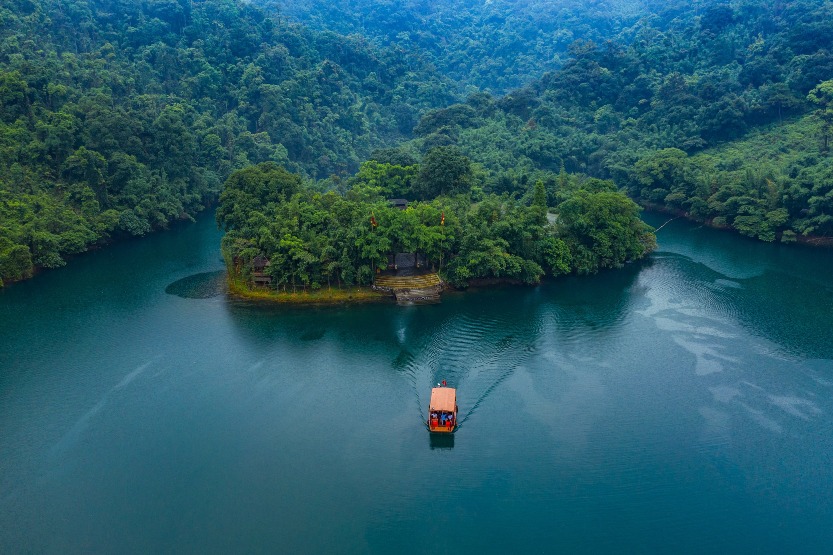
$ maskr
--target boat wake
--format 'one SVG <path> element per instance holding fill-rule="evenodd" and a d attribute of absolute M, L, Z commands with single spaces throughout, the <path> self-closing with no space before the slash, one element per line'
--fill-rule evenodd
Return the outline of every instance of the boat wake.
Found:
<path fill-rule="evenodd" d="M 462 314 L 448 320 L 422 342 L 415 353 L 404 347 L 391 365 L 408 377 L 414 394 L 414 405 L 420 422 L 425 423 L 427 416 L 426 412 L 430 389 L 445 379 L 450 386 L 457 388 L 460 414 L 458 425 L 459 430 L 504 382 L 537 351 L 536 340 L 540 331 L 534 324 L 528 324 L 520 329 L 517 321 L 509 322 L 502 319 L 481 319 Z M 508 335 L 504 334 L 510 329 L 517 333 Z M 465 400 L 474 399 L 471 405 Z"/>

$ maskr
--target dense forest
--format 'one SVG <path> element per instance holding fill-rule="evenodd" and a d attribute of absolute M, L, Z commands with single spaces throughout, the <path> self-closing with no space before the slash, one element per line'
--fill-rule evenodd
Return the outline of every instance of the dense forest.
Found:
<path fill-rule="evenodd" d="M 469 221 L 481 202 L 501 203 L 500 214 L 532 206 L 536 182 L 543 183 L 548 208 L 558 213 L 570 184 L 609 182 L 644 206 L 667 210 L 768 241 L 827 240 L 833 236 L 833 167 L 829 150 L 833 129 L 833 9 L 825 0 L 658 2 L 651 1 L 545 2 L 539 0 L 429 3 L 417 0 L 304 2 L 217 0 L 10 0 L 0 8 L 0 280 L 14 280 L 65 263 L 65 257 L 121 237 L 140 235 L 189 217 L 215 201 L 233 172 L 261 163 L 274 163 L 302 179 L 300 194 L 336 195 L 349 200 L 368 173 L 383 172 L 385 180 L 409 180 L 408 172 L 423 172 L 432 154 L 450 149 L 472 163 L 464 189 L 422 192 L 428 181 L 417 178 L 407 194 L 428 204 L 464 193 L 470 202 L 448 207 L 449 221 Z"/>
<path fill-rule="evenodd" d="M 487 90 L 495 94 L 502 94 L 525 85 L 545 72 L 557 69 L 569 56 L 569 47 L 575 40 L 629 40 L 632 28 L 640 19 L 649 15 L 661 22 L 671 18 L 676 11 L 673 3 L 618 0 L 588 2 L 584 0 L 493 0 L 489 1 L 451 0 L 436 2 L 416 0 L 336 0 L 325 2 L 318 0 L 256 0 L 259 4 L 272 7 L 314 28 L 332 30 L 344 35 L 353 34 L 364 36 L 382 45 L 397 45 L 433 63 L 440 71 L 465 87 Z"/>
<path fill-rule="evenodd" d="M 659 28 L 650 17 L 640 21 L 639 30 L 630 42 L 574 42 L 570 48 L 572 56 L 562 67 L 501 98 L 482 92 L 471 94 L 465 102 L 429 112 L 418 123 L 412 149 L 424 151 L 439 145 L 455 145 L 487 170 L 491 192 L 525 191 L 527 177 L 534 171 L 567 171 L 612 180 L 643 205 L 672 211 L 768 241 L 820 240 L 833 236 L 833 167 L 830 155 L 830 136 L 833 123 L 833 23 L 829 1 L 768 2 L 749 1 L 693 5 Z M 741 152 L 724 148 L 760 128 L 771 128 L 771 157 L 762 157 L 760 150 Z M 805 140 L 800 142 L 783 140 L 798 127 Z"/>
<path fill-rule="evenodd" d="M 465 287 L 474 279 L 496 279 L 538 283 L 542 277 L 572 273 L 592 273 L 642 258 L 656 246 L 653 230 L 639 219 L 639 207 L 615 188 L 612 182 L 560 174 L 555 185 L 557 195 L 552 222 L 548 216 L 548 195 L 543 181 L 533 184 L 528 204 L 509 195 L 484 194 L 469 160 L 454 147 L 434 147 L 420 162 L 401 166 L 398 152 L 381 152 L 346 183 L 344 192 L 320 192 L 272 162 L 236 171 L 228 180 L 217 211 L 217 222 L 227 230 L 221 247 L 231 274 L 249 282 L 256 259 L 268 259 L 267 271 L 275 288 L 286 291 L 337 285 L 371 285 L 377 269 L 385 269 L 391 252 L 418 252 L 453 285 Z M 392 206 L 388 199 L 399 195 L 418 200 L 404 209 Z"/>
<path fill-rule="evenodd" d="M 176 2 L 172 0 L 13 0 L 0 6 L 0 279 L 13 280 L 30 275 L 35 267 L 51 268 L 64 264 L 64 257 L 113 238 L 143 234 L 194 214 L 216 198 L 232 170 L 271 160 L 312 178 L 354 171 L 374 147 L 407 137 L 424 108 L 454 102 L 454 85 L 398 48 L 379 49 L 359 38 L 312 31 L 239 1 Z"/>

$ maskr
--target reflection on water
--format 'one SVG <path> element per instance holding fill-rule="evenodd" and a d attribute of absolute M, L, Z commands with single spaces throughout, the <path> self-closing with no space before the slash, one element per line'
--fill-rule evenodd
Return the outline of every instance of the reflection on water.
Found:
<path fill-rule="evenodd" d="M 292 307 L 232 301 L 224 306 L 241 338 L 254 346 L 281 345 L 291 351 L 298 351 L 298 340 L 316 345 L 324 338 L 332 338 L 325 348 L 335 348 L 344 356 L 357 355 L 368 364 L 378 355 L 388 360 L 378 371 L 394 370 L 406 380 L 412 392 L 412 409 L 414 422 L 424 422 L 427 417 L 428 396 L 432 387 L 444 380 L 458 389 L 460 412 L 459 426 L 460 430 L 517 369 L 545 355 L 539 347 L 554 335 L 569 349 L 591 335 L 601 345 L 614 338 L 625 321 L 631 301 L 631 289 L 641 271 L 651 266 L 649 262 L 629 265 L 620 271 L 579 278 L 567 278 L 536 287 L 500 287 L 446 295 L 441 305 L 423 306 L 368 305 L 345 307 Z"/>
<path fill-rule="evenodd" d="M 738 307 L 739 317 L 746 326 L 756 330 L 760 335 L 777 343 L 784 352 L 792 355 L 804 357 L 833 358 L 833 343 L 830 332 L 830 316 L 833 312 L 833 282 L 822 283 L 798 279 L 793 276 L 770 270 L 765 275 L 742 281 L 743 288 L 734 300 Z M 829 275 L 833 275 L 833 266 L 831 266 Z"/>
<path fill-rule="evenodd" d="M 733 320 L 739 320 L 757 335 L 775 343 L 787 354 L 805 357 L 833 358 L 833 345 L 829 331 L 829 315 L 833 313 L 833 283 L 829 278 L 833 273 L 833 250 L 812 248 L 795 245 L 769 244 L 698 226 L 679 220 L 671 223 L 658 234 L 659 248 L 653 259 L 663 262 L 663 279 L 671 281 L 664 284 L 668 289 L 692 291 L 701 302 L 689 308 L 703 312 L 719 313 Z M 649 214 L 648 221 L 652 224 L 662 217 Z"/>
<path fill-rule="evenodd" d="M 0 294 L 0 552 L 120 552 L 128 544 L 135 552 L 300 552 L 825 552 L 832 541 L 833 365 L 828 321 L 831 311 L 830 258 L 821 251 L 785 250 L 673 221 L 660 232 L 660 249 L 650 260 L 596 276 L 563 278 L 535 287 L 507 287 L 446 294 L 441 305 L 400 307 L 392 304 L 326 307 L 286 307 L 243 302 L 221 295 L 222 265 L 217 256 L 218 232 L 209 217 L 190 227 L 103 251 Z M 430 435 L 425 424 L 430 388 L 445 378 L 458 392 L 460 427 L 453 435 Z"/>
<path fill-rule="evenodd" d="M 326 330 L 322 329 L 310 329 L 302 334 L 300 338 L 303 341 L 315 341 L 320 339 L 324 337 Z"/>

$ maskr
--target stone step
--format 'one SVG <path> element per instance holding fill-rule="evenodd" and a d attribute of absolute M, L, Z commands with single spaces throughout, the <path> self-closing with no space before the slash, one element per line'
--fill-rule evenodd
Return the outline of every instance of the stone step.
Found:
<path fill-rule="evenodd" d="M 433 273 L 414 276 L 377 276 L 374 286 L 393 293 L 398 304 L 432 304 L 440 302 L 440 294 L 443 288 L 443 284 L 438 274 Z"/>
<path fill-rule="evenodd" d="M 439 276 L 435 273 L 416 276 L 380 276 L 375 280 L 375 284 L 380 287 L 384 287 L 392 289 L 413 289 L 429 287 L 440 285 L 441 281 Z"/>
<path fill-rule="evenodd" d="M 399 288 L 416 287 L 438 285 L 441 281 L 437 278 L 432 279 L 430 278 L 422 278 L 418 279 L 412 278 L 380 278 L 376 280 L 376 284 L 380 286 L 395 288 Z"/>

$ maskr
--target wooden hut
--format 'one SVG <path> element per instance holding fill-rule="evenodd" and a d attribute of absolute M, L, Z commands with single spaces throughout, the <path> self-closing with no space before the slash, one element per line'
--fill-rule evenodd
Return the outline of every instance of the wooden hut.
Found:
<path fill-rule="evenodd" d="M 252 259 L 252 280 L 255 285 L 271 285 L 272 277 L 267 272 L 267 270 L 270 265 L 269 259 L 262 255 L 259 255 Z"/>
<path fill-rule="evenodd" d="M 399 199 L 389 199 L 389 203 L 390 203 L 392 207 L 402 210 L 406 210 L 408 203 L 409 202 L 405 199 L 397 198 Z"/>

